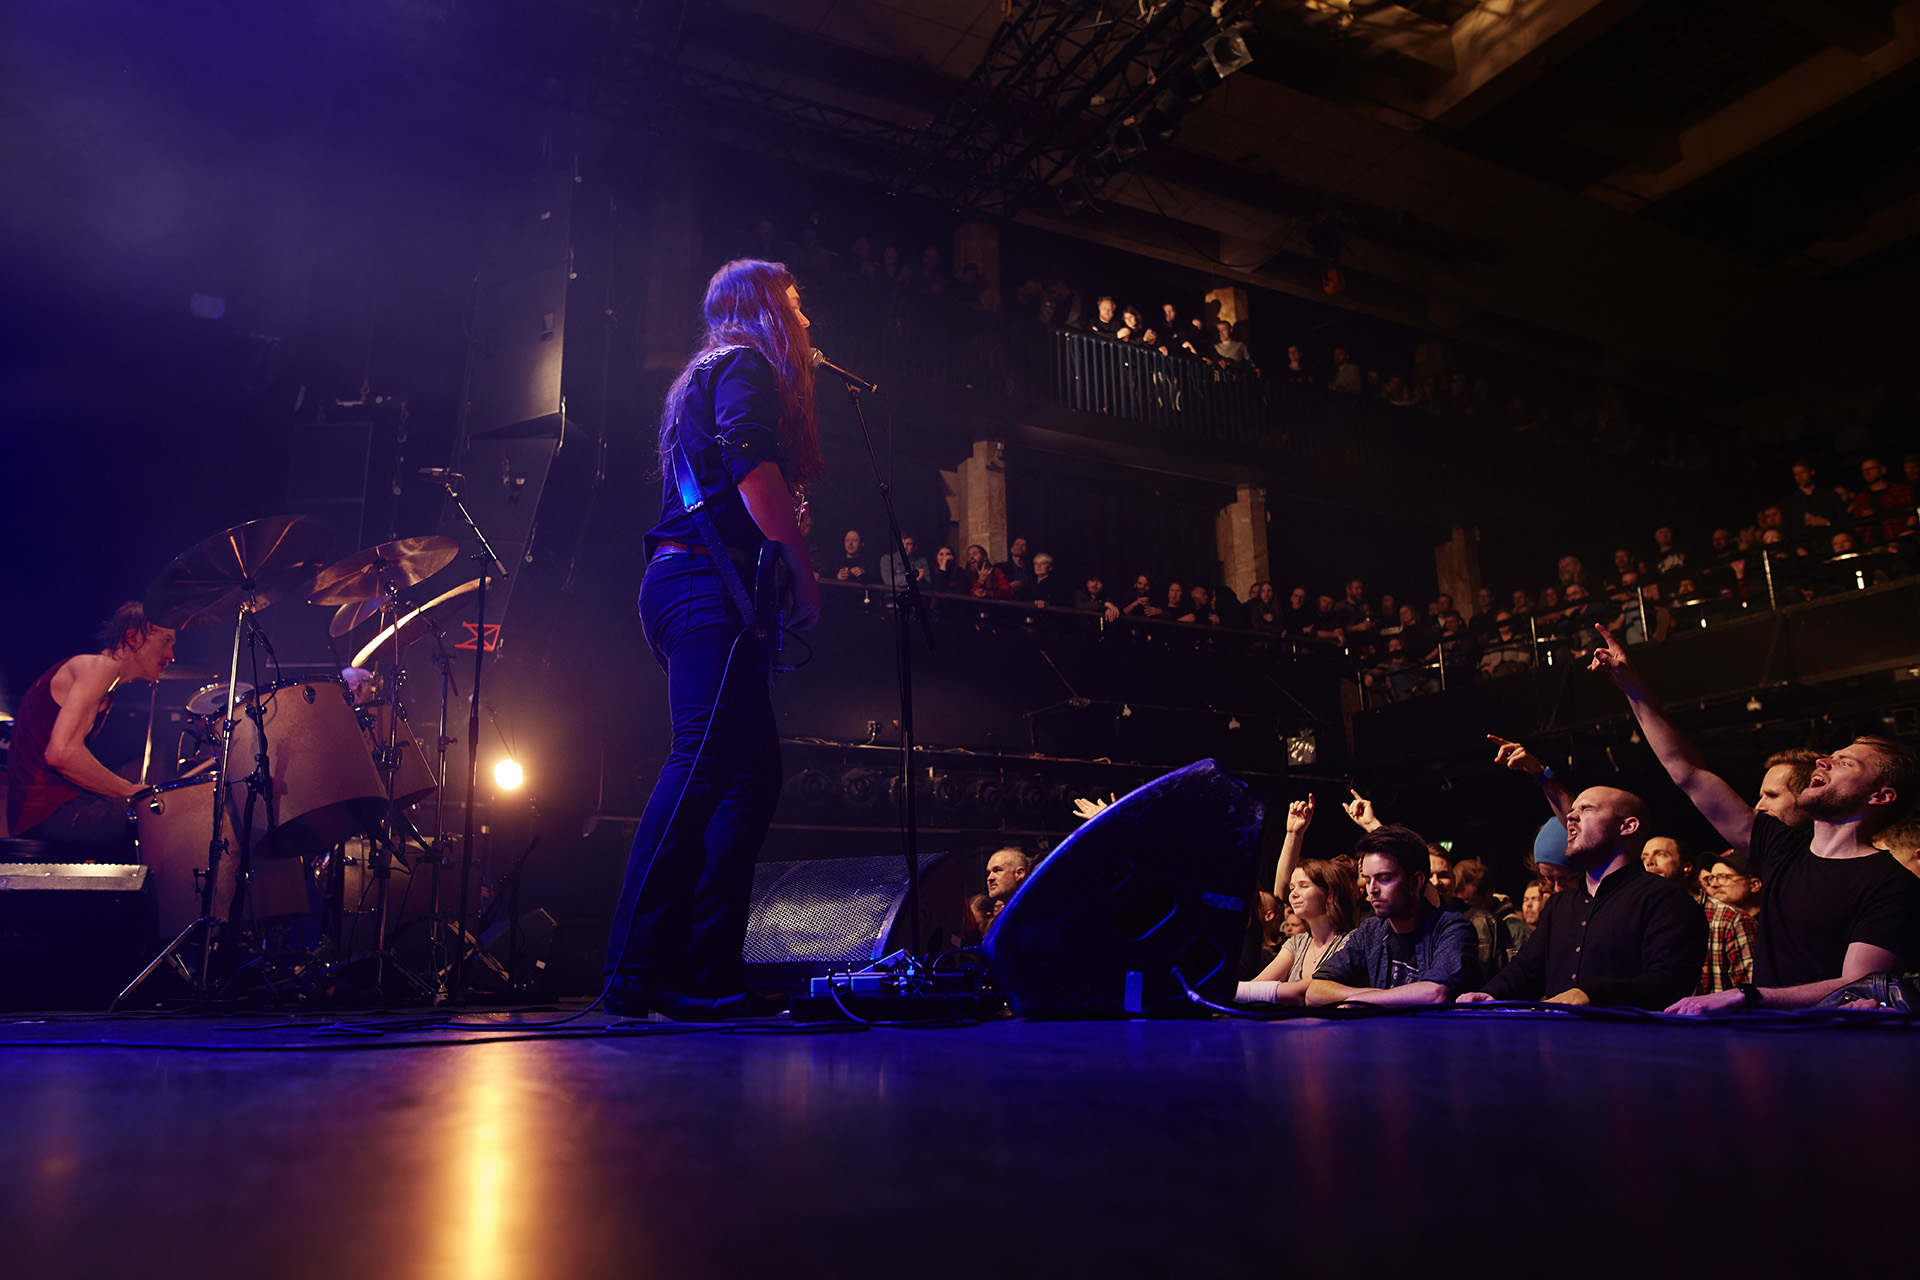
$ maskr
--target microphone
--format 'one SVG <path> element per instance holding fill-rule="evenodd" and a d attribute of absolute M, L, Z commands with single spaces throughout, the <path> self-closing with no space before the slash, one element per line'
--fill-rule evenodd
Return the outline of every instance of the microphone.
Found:
<path fill-rule="evenodd" d="M 826 358 L 820 350 L 816 348 L 811 350 L 811 362 L 817 368 L 832 373 L 853 389 L 870 394 L 878 394 L 878 386 L 836 365 Z"/>
<path fill-rule="evenodd" d="M 440 482 L 462 482 L 465 478 L 462 474 L 447 468 L 425 467 L 418 469 L 418 474 Z"/>

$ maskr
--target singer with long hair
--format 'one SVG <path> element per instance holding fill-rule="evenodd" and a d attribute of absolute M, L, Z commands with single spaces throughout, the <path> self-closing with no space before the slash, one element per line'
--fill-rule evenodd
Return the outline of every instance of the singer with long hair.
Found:
<path fill-rule="evenodd" d="M 606 962 L 609 1008 L 625 1015 L 655 1010 L 674 1018 L 700 1020 L 774 1011 L 744 995 L 742 956 L 754 863 L 776 807 L 781 781 L 777 731 L 760 643 L 742 616 L 719 559 L 730 558 L 750 590 L 761 541 L 775 542 L 794 582 L 791 626 L 809 627 L 819 614 L 820 596 L 798 521 L 803 487 L 823 471 L 815 406 L 812 347 L 794 278 L 781 264 L 743 259 L 725 264 L 710 281 L 704 303 L 707 330 L 703 344 L 666 393 L 658 439 L 663 485 L 661 518 L 644 537 L 648 561 L 638 602 L 644 635 L 667 675 L 672 744 L 633 841 Z M 683 503 L 676 481 L 675 449 L 683 451 L 722 546 L 712 545 Z"/>

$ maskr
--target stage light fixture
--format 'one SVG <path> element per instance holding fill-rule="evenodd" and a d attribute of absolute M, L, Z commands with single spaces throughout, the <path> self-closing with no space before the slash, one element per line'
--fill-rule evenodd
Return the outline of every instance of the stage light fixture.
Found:
<path fill-rule="evenodd" d="M 509 757 L 497 762 L 493 770 L 494 781 L 501 790 L 517 790 L 522 786 L 525 780 L 524 770 L 518 762 Z"/>
<path fill-rule="evenodd" d="M 840 786 L 842 794 L 851 806 L 864 809 L 873 807 L 878 803 L 886 789 L 883 775 L 876 769 L 857 767 L 847 770 L 841 777 Z"/>
<path fill-rule="evenodd" d="M 1310 766 L 1317 763 L 1317 742 L 1314 732 L 1311 728 L 1304 728 L 1295 735 L 1284 740 L 1288 764 L 1294 766 Z"/>
<path fill-rule="evenodd" d="M 967 798 L 980 813 L 991 816 L 1001 813 L 1005 803 L 1005 794 L 998 777 L 984 776 L 973 781 L 966 789 Z"/>
<path fill-rule="evenodd" d="M 1202 47 L 1213 72 L 1223 80 L 1249 65 L 1253 59 L 1248 46 L 1238 30 L 1230 29 L 1211 37 L 1203 43 Z"/>
<path fill-rule="evenodd" d="M 801 803 L 813 808 L 825 807 L 833 799 L 837 789 L 835 780 L 821 770 L 809 767 L 798 772 L 789 781 L 788 785 L 793 794 Z"/>
<path fill-rule="evenodd" d="M 1116 165 L 1122 165 L 1130 161 L 1146 150 L 1147 142 L 1142 130 L 1134 124 L 1122 124 L 1114 129 L 1106 150 L 1110 152 Z"/>

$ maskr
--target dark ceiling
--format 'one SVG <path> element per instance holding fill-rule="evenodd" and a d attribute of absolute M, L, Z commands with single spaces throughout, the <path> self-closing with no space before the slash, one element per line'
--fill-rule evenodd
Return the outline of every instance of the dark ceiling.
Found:
<path fill-rule="evenodd" d="M 1019 221 L 1592 374 L 1724 406 L 1786 390 L 1796 372 L 1817 366 L 1836 393 L 1904 367 L 1915 331 L 1903 284 L 1919 276 L 1920 168 L 1911 121 L 1920 118 L 1920 5 L 1911 0 L 1261 0 L 698 0 L 339 0 L 283 6 L 281 56 L 335 67 L 342 85 L 402 82 L 455 113 L 537 123 L 560 111 L 638 134 L 737 148 L 939 200 L 963 214 Z M 167 19 L 219 31 L 263 20 L 231 0 L 180 0 Z M 1338 243 L 1347 291 L 1320 292 L 1327 243 Z M 1244 41 L 1251 62 L 1238 69 L 1223 32 Z"/>

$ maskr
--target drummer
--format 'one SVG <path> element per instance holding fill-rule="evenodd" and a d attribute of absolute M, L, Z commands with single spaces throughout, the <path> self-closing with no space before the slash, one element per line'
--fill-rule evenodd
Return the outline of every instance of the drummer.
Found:
<path fill-rule="evenodd" d="M 100 634 L 103 651 L 72 656 L 44 672 L 27 691 L 18 709 L 8 761 L 7 825 L 14 837 L 46 842 L 50 858 L 60 861 L 130 858 L 125 800 L 144 789 L 106 768 L 86 746 L 106 720 L 115 687 L 125 680 L 157 681 L 174 658 L 175 631 L 150 622 L 140 601 L 121 604 Z"/>

